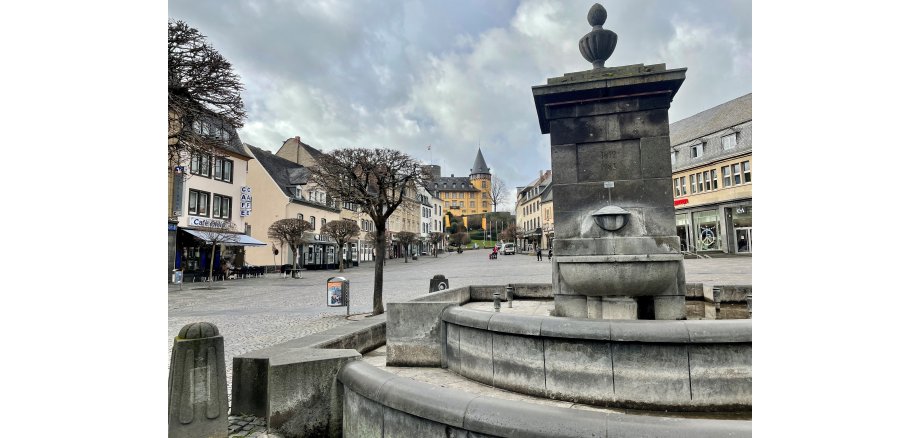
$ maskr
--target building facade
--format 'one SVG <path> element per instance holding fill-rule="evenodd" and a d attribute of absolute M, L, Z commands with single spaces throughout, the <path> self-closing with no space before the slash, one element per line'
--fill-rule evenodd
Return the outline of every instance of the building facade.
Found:
<path fill-rule="evenodd" d="M 544 215 L 542 208 L 542 198 L 544 193 L 551 184 L 552 170 L 541 170 L 538 177 L 526 186 L 517 188 L 515 213 L 516 221 L 516 226 L 521 237 L 517 243 L 518 250 L 522 252 L 533 251 L 538 247 L 545 248 L 544 232 L 542 227 Z"/>
<path fill-rule="evenodd" d="M 748 94 L 671 124 L 670 129 L 675 217 L 682 251 L 701 253 L 715 253 L 750 254 L 753 248 L 752 199 L 752 94 Z"/>
<path fill-rule="evenodd" d="M 196 121 L 193 126 L 199 134 L 219 140 L 219 146 L 213 148 L 213 153 L 192 153 L 178 165 L 174 167 L 169 179 L 170 189 L 169 205 L 170 213 L 170 233 L 175 232 L 174 239 L 170 239 L 170 269 L 180 269 L 190 276 L 197 271 L 200 275 L 214 267 L 217 273 L 226 262 L 240 267 L 247 262 L 245 247 L 265 246 L 264 242 L 249 237 L 251 226 L 248 219 L 253 210 L 248 183 L 248 165 L 252 157 L 244 147 L 234 129 L 214 117 Z M 217 236 L 219 229 L 227 229 L 227 234 L 234 234 L 232 240 Z M 212 258 L 210 241 L 224 240 L 217 247 Z"/>
<path fill-rule="evenodd" d="M 246 145 L 254 159 L 250 166 L 250 184 L 252 188 L 253 204 L 258 207 L 250 217 L 254 237 L 271 245 L 251 251 L 250 263 L 261 266 L 276 265 L 294 265 L 306 269 L 336 269 L 338 265 L 338 245 L 319 231 L 327 222 L 342 219 L 342 210 L 337 202 L 310 183 L 310 171 L 303 166 L 251 145 Z M 290 248 L 268 238 L 268 229 L 276 221 L 290 218 L 304 219 L 312 224 L 313 230 L 305 239 L 304 243 L 295 248 Z M 354 266 L 356 253 L 345 252 L 346 266 Z M 280 254 L 273 254 L 277 248 Z"/>
<path fill-rule="evenodd" d="M 457 177 L 452 173 L 450 177 L 442 177 L 440 166 L 434 165 L 425 166 L 432 179 L 433 190 L 437 191 L 444 204 L 444 209 L 450 212 L 455 217 L 460 217 L 491 212 L 493 208 L 491 193 L 492 176 L 480 149 L 479 149 L 468 177 Z"/>

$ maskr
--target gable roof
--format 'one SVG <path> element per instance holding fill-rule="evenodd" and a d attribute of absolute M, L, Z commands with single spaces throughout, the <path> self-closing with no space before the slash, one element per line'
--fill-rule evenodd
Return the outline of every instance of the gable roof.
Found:
<path fill-rule="evenodd" d="M 719 131 L 752 120 L 752 92 L 748 94 L 716 106 L 684 119 L 675 122 L 670 125 L 670 140 L 672 147 Z"/>
<path fill-rule="evenodd" d="M 269 175 L 284 193 L 293 196 L 289 189 L 293 186 L 305 184 L 309 176 L 309 172 L 307 168 L 298 164 L 251 145 L 247 144 L 254 157 L 266 170 Z"/>

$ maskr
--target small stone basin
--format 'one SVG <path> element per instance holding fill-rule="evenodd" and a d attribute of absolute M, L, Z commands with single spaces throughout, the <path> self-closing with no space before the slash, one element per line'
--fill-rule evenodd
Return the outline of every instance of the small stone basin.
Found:
<path fill-rule="evenodd" d="M 560 257 L 558 261 L 559 280 L 570 288 L 574 293 L 589 296 L 650 296 L 668 294 L 674 294 L 682 257 L 681 255 L 659 254 L 643 256 L 626 256 Z"/>

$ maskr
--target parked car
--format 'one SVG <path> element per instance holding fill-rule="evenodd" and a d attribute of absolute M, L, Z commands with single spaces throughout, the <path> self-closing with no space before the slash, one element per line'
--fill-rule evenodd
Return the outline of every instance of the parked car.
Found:
<path fill-rule="evenodd" d="M 514 255 L 515 253 L 515 247 L 513 243 L 505 243 L 500 250 L 500 252 L 504 255 Z"/>

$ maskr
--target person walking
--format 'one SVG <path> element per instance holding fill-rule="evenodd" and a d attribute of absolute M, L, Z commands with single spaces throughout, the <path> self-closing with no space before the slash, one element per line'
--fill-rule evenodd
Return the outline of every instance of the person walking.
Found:
<path fill-rule="evenodd" d="M 539 261 L 542 261 L 542 249 L 539 247 L 537 247 L 536 253 L 538 262 Z"/>

